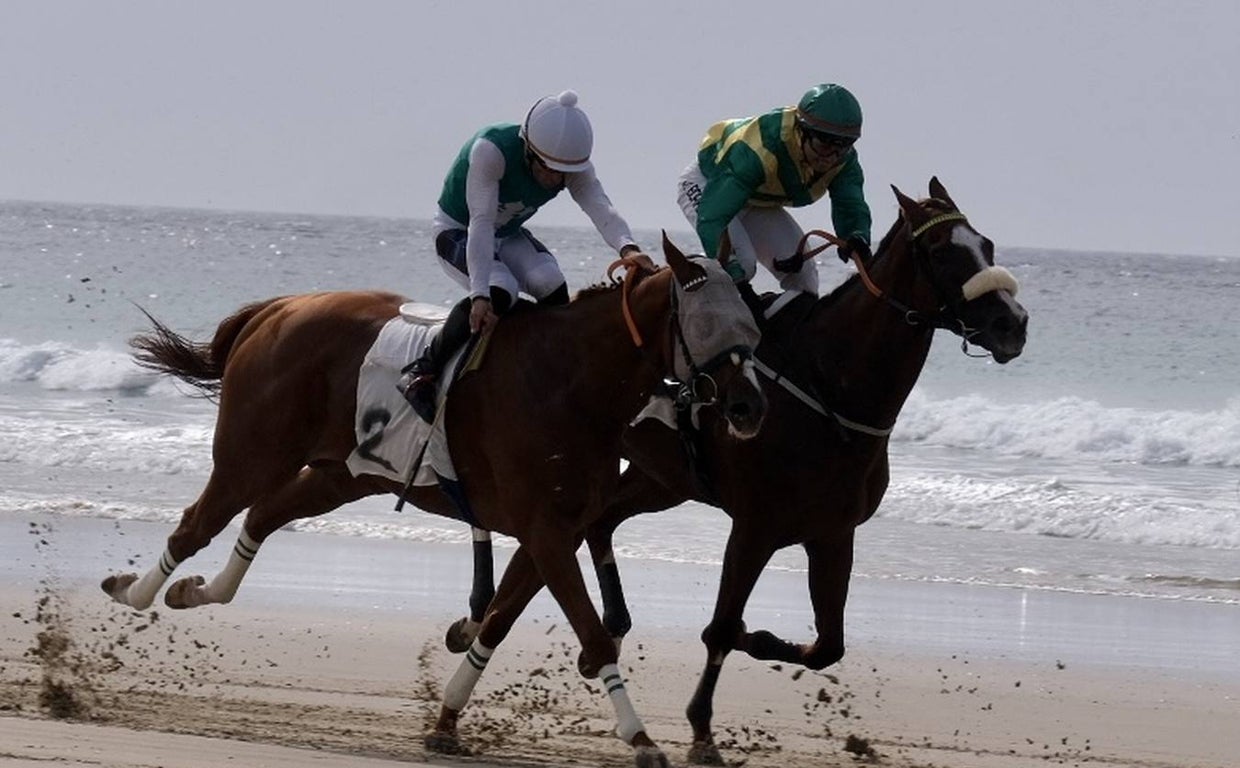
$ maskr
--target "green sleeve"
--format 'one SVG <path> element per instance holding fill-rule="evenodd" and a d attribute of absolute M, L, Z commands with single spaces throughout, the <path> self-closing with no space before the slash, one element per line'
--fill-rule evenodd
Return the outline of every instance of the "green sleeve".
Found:
<path fill-rule="evenodd" d="M 720 241 L 724 231 L 733 218 L 743 209 L 754 189 L 730 171 L 726 171 L 706 183 L 698 209 L 697 233 L 704 249 L 704 254 L 709 257 L 717 257 Z"/>
<path fill-rule="evenodd" d="M 827 187 L 830 198 L 832 222 L 837 236 L 846 239 L 856 236 L 862 238 L 867 244 L 871 242 L 872 217 L 864 196 L 864 176 L 855 150 L 841 170 Z"/>

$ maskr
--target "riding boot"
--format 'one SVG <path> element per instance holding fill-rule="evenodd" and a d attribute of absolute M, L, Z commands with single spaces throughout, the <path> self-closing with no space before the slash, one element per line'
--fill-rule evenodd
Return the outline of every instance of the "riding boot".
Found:
<path fill-rule="evenodd" d="M 450 357 L 468 338 L 470 333 L 469 320 L 472 299 L 467 297 L 452 308 L 442 328 L 420 356 L 402 370 L 402 375 L 396 386 L 419 417 L 428 423 L 433 423 L 436 413 L 437 381 Z"/>
<path fill-rule="evenodd" d="M 760 298 L 748 280 L 743 280 L 736 283 L 736 287 L 744 302 L 754 317 L 759 329 L 763 329 L 767 321 L 765 314 L 765 309 Z"/>

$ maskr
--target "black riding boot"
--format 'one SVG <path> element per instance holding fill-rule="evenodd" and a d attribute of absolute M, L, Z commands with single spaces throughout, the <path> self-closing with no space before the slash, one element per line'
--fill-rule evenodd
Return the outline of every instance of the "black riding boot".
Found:
<path fill-rule="evenodd" d="M 762 299 L 758 295 L 748 280 L 744 280 L 736 283 L 736 287 L 746 305 L 754 317 L 759 329 L 765 328 L 767 320 L 765 314 L 765 309 L 762 303 Z"/>
<path fill-rule="evenodd" d="M 467 297 L 452 308 L 441 330 L 424 351 L 422 355 L 403 369 L 397 387 L 419 417 L 428 423 L 434 423 L 436 409 L 437 380 L 447 362 L 455 351 L 467 340 L 470 334 L 469 318 L 471 307 L 471 298 Z"/>

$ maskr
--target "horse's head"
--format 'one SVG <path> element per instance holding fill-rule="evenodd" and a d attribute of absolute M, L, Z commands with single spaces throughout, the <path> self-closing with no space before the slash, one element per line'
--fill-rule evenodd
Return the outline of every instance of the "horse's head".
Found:
<path fill-rule="evenodd" d="M 978 233 L 960 211 L 936 177 L 929 182 L 930 199 L 919 202 L 911 199 L 892 186 L 903 216 L 904 226 L 918 268 L 928 279 L 939 305 L 939 321 L 968 342 L 981 346 L 992 354 L 996 362 L 1005 363 L 1020 355 L 1026 340 L 1028 313 L 1015 298 L 1018 283 L 1007 270 L 994 264 L 993 241 Z"/>
<path fill-rule="evenodd" d="M 755 374 L 751 355 L 760 340 L 760 332 L 753 317 L 729 276 L 718 262 L 712 259 L 687 257 L 663 234 L 664 255 L 673 273 L 672 364 L 674 377 L 687 384 L 689 394 L 700 403 L 719 405 L 733 435 L 744 439 L 756 435 L 765 414 L 766 400 Z"/>

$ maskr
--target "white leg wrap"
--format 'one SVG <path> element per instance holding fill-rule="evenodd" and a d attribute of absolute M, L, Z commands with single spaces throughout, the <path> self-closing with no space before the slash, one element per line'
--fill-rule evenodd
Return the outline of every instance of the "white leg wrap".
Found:
<path fill-rule="evenodd" d="M 137 609 L 142 610 L 150 606 L 157 594 L 179 563 L 166 549 L 161 556 L 158 563 L 137 581 L 130 585 L 126 594 L 125 603 Z"/>
<path fill-rule="evenodd" d="M 615 710 L 617 719 L 617 735 L 626 743 L 631 743 L 636 734 L 645 731 L 644 726 L 636 714 L 626 691 L 623 679 L 616 664 L 610 664 L 602 667 L 599 673 L 599 678 Z"/>
<path fill-rule="evenodd" d="M 445 687 L 443 706 L 458 713 L 465 707 L 494 650 L 487 648 L 475 639 L 466 653 L 458 669 Z"/>
<path fill-rule="evenodd" d="M 207 603 L 229 603 L 233 598 L 261 544 L 253 541 L 243 529 L 224 569 L 212 579 L 205 589 Z"/>
<path fill-rule="evenodd" d="M 487 530 L 474 527 L 472 529 L 472 540 L 476 542 L 487 542 L 491 541 L 491 533 Z"/>

